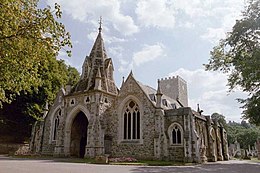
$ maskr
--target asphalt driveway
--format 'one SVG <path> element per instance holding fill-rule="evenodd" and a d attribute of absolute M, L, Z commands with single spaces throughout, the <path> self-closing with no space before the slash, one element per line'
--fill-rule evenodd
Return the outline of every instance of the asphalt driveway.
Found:
<path fill-rule="evenodd" d="M 229 161 L 219 162 L 193 166 L 167 166 L 163 167 L 157 166 L 133 166 L 111 165 L 100 165 L 80 163 L 75 163 L 59 162 L 51 160 L 40 160 L 22 159 L 10 158 L 1 156 L 0 159 L 0 173 L 172 173 L 170 172 L 177 173 L 260 173 L 260 163 L 256 163 L 249 161 Z"/>

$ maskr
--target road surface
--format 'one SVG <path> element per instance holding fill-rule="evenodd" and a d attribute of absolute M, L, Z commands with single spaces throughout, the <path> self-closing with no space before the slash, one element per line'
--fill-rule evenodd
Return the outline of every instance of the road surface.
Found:
<path fill-rule="evenodd" d="M 234 173 L 260 173 L 260 163 L 256 163 L 249 161 L 233 161 L 235 160 L 221 162 L 209 163 L 201 165 L 189 166 L 166 166 L 162 167 L 158 166 L 134 166 L 112 165 L 102 165 L 79 163 L 75 163 L 61 162 L 50 160 L 41 160 L 23 159 L 11 158 L 0 156 L 0 173 L 173 173 Z"/>

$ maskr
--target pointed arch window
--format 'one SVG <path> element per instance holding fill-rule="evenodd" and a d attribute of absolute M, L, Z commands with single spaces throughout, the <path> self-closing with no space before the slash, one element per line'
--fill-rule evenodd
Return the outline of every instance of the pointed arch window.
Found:
<path fill-rule="evenodd" d="M 177 123 L 173 123 L 169 128 L 168 133 L 170 137 L 170 143 L 173 145 L 182 145 L 183 143 L 183 131 L 181 125 L 180 125 Z"/>
<path fill-rule="evenodd" d="M 53 126 L 53 130 L 52 139 L 53 141 L 57 140 L 58 129 L 60 122 L 61 110 L 59 109 L 56 113 L 54 117 Z"/>
<path fill-rule="evenodd" d="M 175 127 L 172 131 L 172 143 L 175 144 L 181 144 L 181 133 L 180 129 L 176 126 Z"/>
<path fill-rule="evenodd" d="M 137 103 L 131 100 L 126 104 L 123 115 L 123 139 L 126 140 L 139 140 L 140 138 L 140 111 L 139 107 Z"/>

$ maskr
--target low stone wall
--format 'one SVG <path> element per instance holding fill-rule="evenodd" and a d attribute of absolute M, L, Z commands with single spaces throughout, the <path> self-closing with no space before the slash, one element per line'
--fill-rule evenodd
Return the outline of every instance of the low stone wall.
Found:
<path fill-rule="evenodd" d="M 16 150 L 17 151 L 21 146 L 25 145 L 23 144 L 6 143 L 0 143 L 0 154 L 14 154 Z"/>
<path fill-rule="evenodd" d="M 30 155 L 29 146 L 29 144 L 25 144 L 9 143 L 0 143 L 0 154 L 16 155 Z"/>

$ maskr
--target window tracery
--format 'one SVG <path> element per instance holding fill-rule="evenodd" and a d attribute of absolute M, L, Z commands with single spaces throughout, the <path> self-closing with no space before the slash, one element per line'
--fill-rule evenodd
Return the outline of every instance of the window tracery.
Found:
<path fill-rule="evenodd" d="M 140 139 L 140 112 L 138 104 L 131 100 L 126 105 L 123 114 L 123 139 L 126 140 L 136 140 Z"/>

